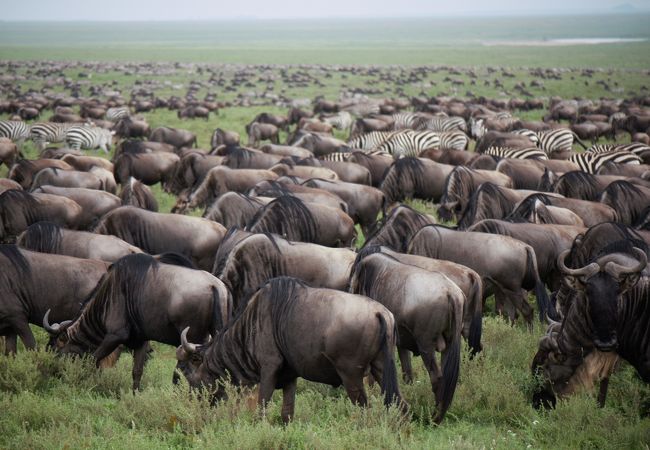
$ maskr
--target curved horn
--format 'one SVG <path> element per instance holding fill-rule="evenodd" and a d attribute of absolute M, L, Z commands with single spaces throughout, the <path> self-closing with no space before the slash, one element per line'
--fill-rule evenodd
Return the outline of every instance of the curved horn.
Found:
<path fill-rule="evenodd" d="M 550 318 L 548 314 L 546 312 L 546 319 L 549 325 L 550 326 L 557 325 L 561 325 L 561 323 L 560 321 L 556 321 Z"/>
<path fill-rule="evenodd" d="M 49 324 L 49 315 L 52 309 L 48 309 L 45 314 L 43 318 L 43 328 L 49 333 L 54 334 L 58 333 L 61 327 L 61 325 L 57 323 L 56 323 L 52 325 Z"/>
<path fill-rule="evenodd" d="M 569 248 L 561 253 L 558 257 L 557 262 L 558 267 L 560 271 L 567 275 L 576 276 L 590 276 L 597 272 L 600 268 L 597 263 L 592 263 L 584 267 L 577 269 L 571 269 L 565 266 L 565 257 L 569 254 L 570 250 Z"/>
<path fill-rule="evenodd" d="M 631 267 L 627 267 L 610 261 L 605 264 L 605 271 L 614 277 L 618 278 L 622 275 L 636 273 L 640 272 L 646 267 L 647 263 L 647 256 L 645 252 L 638 247 L 634 247 L 633 252 L 639 262 L 638 264 Z"/>
<path fill-rule="evenodd" d="M 196 352 L 198 347 L 197 344 L 194 344 L 187 341 L 187 334 L 189 330 L 189 326 L 182 331 L 181 336 L 181 344 L 184 350 L 189 354 L 197 353 Z"/>

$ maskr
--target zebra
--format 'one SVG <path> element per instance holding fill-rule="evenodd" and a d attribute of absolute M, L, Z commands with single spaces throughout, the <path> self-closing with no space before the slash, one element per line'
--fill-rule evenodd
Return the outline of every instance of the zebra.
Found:
<path fill-rule="evenodd" d="M 352 153 L 350 152 L 334 152 L 329 154 L 318 157 L 319 160 L 329 161 L 340 162 L 347 162 L 349 158 Z"/>
<path fill-rule="evenodd" d="M 548 157 L 546 153 L 536 147 L 518 149 L 507 147 L 490 147 L 481 153 L 492 156 L 497 160 L 505 158 L 520 159 L 525 159 L 548 160 Z"/>
<path fill-rule="evenodd" d="M 105 116 L 106 120 L 113 121 L 111 122 L 116 122 L 125 117 L 130 116 L 130 110 L 128 106 L 121 106 L 119 107 L 114 107 L 110 108 L 106 111 Z"/>
<path fill-rule="evenodd" d="M 592 174 L 596 174 L 601 167 L 607 163 L 626 164 L 641 164 L 641 160 L 638 156 L 626 151 L 613 151 L 609 152 L 603 152 L 599 153 L 589 152 L 578 153 L 571 156 L 568 160 L 578 165 L 581 171 Z"/>
<path fill-rule="evenodd" d="M 597 144 L 592 146 L 585 152 L 596 153 L 624 152 L 628 152 L 637 156 L 644 159 L 650 155 L 650 147 L 642 143 L 635 143 L 623 144 Z"/>
<path fill-rule="evenodd" d="M 39 151 L 42 151 L 49 143 L 59 143 L 64 142 L 68 129 L 74 125 L 73 123 L 40 122 L 32 125 L 30 131 L 30 138 L 36 145 Z"/>
<path fill-rule="evenodd" d="M 20 121 L 2 120 L 0 123 L 0 137 L 8 138 L 15 142 L 21 144 L 30 137 L 30 125 L 24 122 Z"/>
<path fill-rule="evenodd" d="M 537 146 L 546 152 L 550 156 L 555 153 L 563 153 L 572 151 L 574 140 L 586 150 L 586 147 L 579 139 L 573 131 L 567 128 L 556 129 L 543 131 L 536 133 L 539 139 Z"/>
<path fill-rule="evenodd" d="M 101 148 L 105 153 L 109 154 L 109 148 L 112 143 L 112 139 L 115 132 L 110 130 L 104 129 L 99 127 L 81 126 L 74 125 L 70 127 L 66 133 L 65 140 L 66 144 L 71 148 L 76 150 L 85 149 L 91 150 L 97 148 Z"/>
<path fill-rule="evenodd" d="M 518 130 L 513 130 L 512 133 L 513 133 L 527 137 L 533 144 L 538 145 L 540 140 L 539 135 L 535 132 L 531 130 L 527 129 L 516 129 Z"/>
<path fill-rule="evenodd" d="M 443 149 L 466 150 L 469 143 L 469 140 L 466 134 L 461 131 L 456 130 L 454 131 L 450 131 L 442 132 L 438 133 L 440 137 L 440 148 Z"/>
<path fill-rule="evenodd" d="M 354 120 L 351 114 L 346 111 L 342 111 L 335 115 L 327 117 L 321 117 L 322 121 L 329 124 L 333 127 L 340 130 L 347 130 L 351 128 L 353 124 Z"/>
<path fill-rule="evenodd" d="M 358 136 L 347 142 L 348 146 L 355 149 L 370 150 L 374 149 L 381 145 L 388 139 L 398 132 L 392 131 L 373 131 Z"/>
<path fill-rule="evenodd" d="M 465 121 L 462 117 L 454 116 L 450 117 L 436 116 L 421 121 L 417 129 L 418 130 L 425 130 L 438 132 L 455 131 L 467 132 L 467 125 Z"/>
<path fill-rule="evenodd" d="M 440 136 L 437 132 L 425 131 L 404 130 L 394 134 L 377 148 L 376 150 L 390 153 L 396 159 L 403 157 L 417 157 L 421 151 L 431 148 L 440 148 Z"/>
<path fill-rule="evenodd" d="M 393 122 L 393 130 L 400 130 L 409 129 L 413 130 L 417 129 L 420 125 L 426 118 L 422 114 L 411 112 L 402 112 L 391 115 Z"/>

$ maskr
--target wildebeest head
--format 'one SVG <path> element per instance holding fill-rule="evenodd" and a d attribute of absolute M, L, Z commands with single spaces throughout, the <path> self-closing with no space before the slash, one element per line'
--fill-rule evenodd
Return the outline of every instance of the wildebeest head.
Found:
<path fill-rule="evenodd" d="M 177 349 L 176 353 L 177 363 L 176 370 L 183 374 L 187 380 L 191 388 L 200 390 L 207 389 L 212 393 L 211 401 L 213 403 L 224 397 L 225 393 L 224 385 L 216 380 L 214 375 L 210 375 L 208 366 L 205 362 L 210 358 L 207 354 L 212 342 L 212 338 L 205 344 L 201 345 L 189 342 L 187 337 L 189 326 L 181 332 L 181 344 Z"/>
<path fill-rule="evenodd" d="M 67 330 L 73 322 L 71 319 L 60 323 L 49 324 L 49 318 L 50 310 L 48 310 L 43 317 L 43 328 L 50 334 L 47 348 L 62 353 L 83 354 L 85 349 L 72 346 L 68 346 L 69 342 Z"/>
<path fill-rule="evenodd" d="M 583 267 L 575 269 L 568 268 L 565 264 L 565 259 L 570 250 L 564 251 L 558 258 L 558 266 L 564 275 L 564 283 L 577 293 L 577 300 L 582 302 L 593 332 L 593 343 L 596 349 L 606 352 L 615 350 L 617 345 L 616 329 L 618 312 L 618 304 L 620 296 L 631 288 L 638 282 L 641 272 L 647 265 L 647 254 L 635 246 L 632 250 L 634 258 L 618 253 L 606 255 Z"/>

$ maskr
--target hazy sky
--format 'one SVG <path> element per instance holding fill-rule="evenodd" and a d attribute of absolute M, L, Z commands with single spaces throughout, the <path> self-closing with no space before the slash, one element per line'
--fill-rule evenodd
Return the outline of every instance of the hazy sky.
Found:
<path fill-rule="evenodd" d="M 464 0 L 271 0 L 52 0 L 9 0 L 4 2 L 1 20 L 91 20 L 104 21 L 127 20 L 208 20 L 252 18 L 263 19 L 318 17 L 415 17 L 445 15 L 478 14 L 556 14 L 564 12 L 607 13 L 622 5 L 629 11 L 650 9 L 649 0 Z"/>

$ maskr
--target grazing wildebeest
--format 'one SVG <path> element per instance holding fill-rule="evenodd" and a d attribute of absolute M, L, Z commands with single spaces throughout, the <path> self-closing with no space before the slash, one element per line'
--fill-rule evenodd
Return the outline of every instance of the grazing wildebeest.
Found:
<path fill-rule="evenodd" d="M 384 246 L 401 253 L 405 253 L 410 240 L 423 226 L 437 223 L 435 219 L 428 215 L 423 214 L 404 204 L 401 204 L 393 209 L 387 214 L 384 210 L 384 216 L 380 222 L 376 225 L 374 232 L 367 236 L 363 247 L 376 246 Z"/>
<path fill-rule="evenodd" d="M 397 160 L 388 170 L 380 187 L 385 196 L 388 205 L 413 197 L 438 202 L 443 195 L 446 180 L 449 174 L 454 170 L 455 166 L 440 164 L 425 158 L 416 158 L 406 157 Z"/>
<path fill-rule="evenodd" d="M 266 144 L 262 146 L 261 145 L 260 150 L 265 153 L 286 157 L 308 158 L 314 155 L 310 150 L 294 146 L 280 145 L 270 144 Z"/>
<path fill-rule="evenodd" d="M 217 333 L 229 319 L 232 311 L 229 293 L 221 281 L 207 272 L 165 263 L 164 256 L 161 263 L 149 255 L 133 254 L 122 258 L 112 265 L 92 296 L 85 304 L 79 317 L 68 325 L 56 324 L 49 325 L 47 315 L 43 321 L 44 327 L 53 335 L 51 339 L 52 346 L 58 353 L 78 355 L 93 353 L 97 367 L 122 344 L 134 351 L 133 378 L 133 389 L 138 391 L 151 340 L 175 346 L 181 344 L 180 335 L 183 329 L 191 326 L 193 338 L 200 342 L 208 341 L 208 335 Z"/>
<path fill-rule="evenodd" d="M 211 137 L 210 144 L 212 150 L 222 145 L 231 146 L 236 146 L 240 144 L 240 137 L 239 133 L 233 131 L 225 130 L 218 128 L 214 130 L 214 131 Z"/>
<path fill-rule="evenodd" d="M 481 184 L 488 182 L 494 185 L 509 188 L 513 187 L 512 179 L 508 176 L 499 172 L 494 171 L 476 170 L 470 169 L 462 166 L 458 166 L 448 175 L 445 184 L 443 193 L 440 199 L 440 206 L 438 209 L 438 214 L 441 220 L 449 221 L 454 218 L 458 219 L 462 216 L 473 194 Z"/>
<path fill-rule="evenodd" d="M 132 176 L 141 182 L 148 185 L 153 185 L 159 182 L 165 186 L 171 180 L 181 159 L 175 153 L 159 152 L 153 153 L 147 153 L 133 154 L 125 153 L 121 155 L 115 160 L 114 171 L 117 182 L 122 185 L 126 184 Z"/>
<path fill-rule="evenodd" d="M 566 209 L 576 214 L 583 222 L 585 226 L 590 227 L 605 222 L 616 221 L 618 216 L 615 210 L 608 206 L 598 202 L 569 198 L 542 193 L 530 195 L 520 202 L 508 217 L 509 220 L 526 220 L 534 212 L 537 201 L 547 206 L 551 206 Z"/>
<path fill-rule="evenodd" d="M 136 140 L 130 139 L 132 140 L 124 140 L 117 144 L 112 160 L 116 160 L 119 155 L 126 153 L 135 154 L 143 153 L 162 152 L 173 153 L 177 150 L 175 146 L 163 142 L 159 142 Z"/>
<path fill-rule="evenodd" d="M 460 345 L 463 315 L 466 299 L 459 287 L 443 274 L 432 272 L 402 263 L 390 256 L 378 252 L 368 255 L 360 254 L 350 279 L 350 292 L 370 297 L 385 306 L 394 316 L 399 336 L 397 346 L 405 380 L 412 383 L 413 377 L 410 358 L 410 352 L 421 356 L 425 367 L 428 371 L 437 406 L 435 421 L 440 424 L 452 401 L 458 378 L 460 367 Z M 442 353 L 442 366 L 438 366 L 435 355 L 436 351 Z"/>
<path fill-rule="evenodd" d="M 172 211 L 181 213 L 189 209 L 206 206 L 222 195 L 231 191 L 244 193 L 253 188 L 258 182 L 268 180 L 275 180 L 279 176 L 272 171 L 260 169 L 234 169 L 224 166 L 218 166 L 209 170 L 199 185 L 188 195 L 179 195 L 177 202 Z"/>
<path fill-rule="evenodd" d="M 31 194 L 20 190 L 8 190 L 0 194 L 0 242 L 5 242 L 21 233 L 30 225 L 37 222 L 47 220 L 72 229 L 78 229 L 82 227 L 82 219 L 83 211 L 81 206 L 73 200 L 67 198 L 49 194 L 35 193 Z"/>
<path fill-rule="evenodd" d="M 274 181 L 264 181 L 257 184 L 254 188 L 249 191 L 249 195 L 278 198 L 277 197 L 288 195 L 296 197 L 305 202 L 316 203 L 343 210 L 344 212 L 348 212 L 349 208 L 342 198 L 337 195 L 322 189 L 309 187 L 302 184 L 295 184 L 306 181 L 285 177 L 281 177 Z"/>
<path fill-rule="evenodd" d="M 380 187 L 388 168 L 393 164 L 394 160 L 390 154 L 385 152 L 375 152 L 367 153 L 360 151 L 353 151 L 347 159 L 348 162 L 355 163 L 367 168 L 371 175 L 371 185 L 374 187 Z"/>
<path fill-rule="evenodd" d="M 609 184 L 613 183 L 614 181 L 625 180 L 625 177 L 605 175 L 594 175 L 580 171 L 572 171 L 564 174 L 555 181 L 550 191 L 560 194 L 566 197 L 592 201 L 597 201 Z"/>
<path fill-rule="evenodd" d="M 81 213 L 78 218 L 78 229 L 87 229 L 92 228 L 103 215 L 120 206 L 121 202 L 119 197 L 108 192 L 99 190 L 82 188 L 68 188 L 45 185 L 33 191 L 33 194 L 49 194 L 67 198 L 72 200 L 81 206 Z M 52 219 L 42 219 L 46 221 Z"/>
<path fill-rule="evenodd" d="M 16 353 L 17 339 L 18 335 L 27 349 L 34 349 L 37 344 L 28 323 L 42 326 L 43 318 L 47 310 L 54 309 L 53 317 L 57 322 L 77 317 L 84 301 L 93 290 L 107 269 L 108 264 L 97 260 L 80 259 L 67 256 L 45 254 L 21 249 L 14 245 L 0 245 L 0 295 L 2 299 L 0 303 L 0 335 L 6 336 L 5 353 Z"/>
<path fill-rule="evenodd" d="M 108 262 L 114 262 L 126 255 L 143 252 L 140 249 L 114 236 L 104 235 L 82 231 L 77 231 L 65 229 L 51 222 L 38 222 L 29 226 L 18 238 L 16 244 L 25 249 L 43 253 L 65 255 L 79 258 L 100 260 Z"/>
<path fill-rule="evenodd" d="M 379 381 L 386 405 L 396 402 L 406 409 L 399 391 L 393 351 L 396 341 L 395 321 L 392 314 L 382 305 L 365 297 L 329 289 L 313 288 L 294 278 L 280 277 L 270 281 L 253 296 L 239 316 L 214 338 L 211 344 L 202 346 L 194 345 L 186 339 L 187 329 L 182 334 L 182 345 L 177 352 L 178 360 L 185 363 L 183 371 L 191 386 L 215 390 L 213 401 L 223 398 L 225 394 L 221 380 L 244 386 L 259 384 L 258 406 L 262 408 L 269 402 L 275 388 L 283 388 L 282 420 L 286 423 L 293 418 L 295 403 L 296 379 L 300 377 L 311 381 L 337 386 L 343 385 L 353 403 L 364 406 L 368 403 L 362 378 L 369 372 Z M 195 357 L 201 361 L 194 363 Z"/>
<path fill-rule="evenodd" d="M 86 171 L 92 170 L 93 166 L 100 167 L 109 171 L 113 173 L 113 164 L 108 160 L 104 158 L 91 156 L 82 155 L 78 155 L 70 153 L 65 155 L 60 159 L 71 165 L 75 170 Z"/>
<path fill-rule="evenodd" d="M 158 127 L 152 131 L 149 139 L 154 142 L 159 142 L 169 144 L 178 149 L 185 147 L 197 147 L 197 140 L 196 135 L 187 130 L 179 129 L 168 127 Z"/>
<path fill-rule="evenodd" d="M 261 140 L 270 140 L 274 144 L 279 144 L 279 129 L 275 125 L 268 123 L 264 123 L 254 122 L 246 127 L 246 131 L 248 135 L 248 146 L 256 146 Z"/>
<path fill-rule="evenodd" d="M 167 187 L 171 193 L 178 195 L 185 193 L 185 195 L 190 194 L 184 191 L 195 189 L 201 182 L 209 171 L 213 168 L 221 164 L 223 160 L 223 156 L 206 155 L 201 153 L 193 152 L 183 156 L 178 164 L 172 179 L 169 183 Z"/>
<path fill-rule="evenodd" d="M 33 160 L 19 159 L 11 169 L 7 177 L 17 182 L 25 189 L 29 189 L 32 183 L 34 176 L 40 171 L 46 168 L 52 167 L 61 170 L 73 170 L 73 167 L 69 164 L 63 161 L 56 159 L 43 159 Z"/>
<path fill-rule="evenodd" d="M 149 187 L 143 183 L 132 177 L 131 177 L 127 183 L 122 185 L 122 188 L 119 196 L 121 201 L 121 205 L 126 206 L 133 206 L 155 212 L 158 212 L 158 203 L 153 193 Z"/>
<path fill-rule="evenodd" d="M 322 189 L 332 193 L 344 200 L 348 207 L 348 213 L 355 222 L 360 224 L 365 235 L 367 236 L 376 222 L 380 211 L 383 209 L 385 200 L 384 195 L 380 190 L 373 187 L 340 181 L 317 179 L 311 179 L 302 184 L 306 186 Z"/>
<path fill-rule="evenodd" d="M 115 134 L 121 138 L 141 138 L 145 139 L 148 138 L 151 132 L 149 124 L 143 119 L 137 119 L 127 116 L 120 119 L 113 127 Z"/>
<path fill-rule="evenodd" d="M 4 137 L 0 137 L 0 165 L 5 164 L 9 169 L 14 163 L 19 155 L 18 148 L 16 144 L 8 138 Z"/>
<path fill-rule="evenodd" d="M 540 314 L 553 314 L 545 287 L 540 279 L 535 252 L 531 246 L 511 237 L 485 233 L 460 231 L 439 225 L 427 225 L 419 230 L 413 237 L 408 246 L 408 253 L 456 262 L 471 268 L 481 275 L 484 283 L 484 297 L 494 292 L 498 311 L 507 315 L 510 320 L 514 321 L 518 312 L 522 314 L 527 324 L 532 325 L 533 311 L 527 300 L 527 291 L 534 289 Z"/>
<path fill-rule="evenodd" d="M 34 176 L 31 188 L 33 190 L 46 185 L 58 187 L 79 188 L 84 188 L 98 190 L 104 190 L 109 191 L 108 186 L 106 186 L 103 179 L 90 172 L 71 170 L 60 170 L 56 168 L 47 168 L 40 171 Z"/>
<path fill-rule="evenodd" d="M 281 161 L 283 157 L 276 155 L 267 154 L 255 149 L 248 149 L 234 146 L 232 147 L 226 147 L 223 155 L 225 156 L 221 164 L 234 169 L 268 169 Z"/>
<path fill-rule="evenodd" d="M 210 110 L 202 106 L 189 106 L 177 112 L 177 116 L 179 119 L 186 118 L 199 118 L 197 117 L 203 118 L 207 121 L 209 117 Z"/>
<path fill-rule="evenodd" d="M 545 336 L 540 340 L 539 347 L 532 364 L 533 375 L 542 375 L 545 381 L 533 395 L 533 401 L 536 406 L 555 406 L 556 397 L 565 397 L 579 390 L 591 390 L 595 382 L 600 381 L 599 405 L 604 406 L 609 379 L 619 356 L 633 365 L 643 381 L 650 384 L 650 340 L 647 333 L 647 327 L 650 311 L 647 306 L 650 298 L 650 278 L 646 272 L 648 246 L 632 231 L 619 224 L 600 224 L 576 239 L 572 248 L 562 253 L 558 259 L 558 265 L 566 277 L 557 298 L 562 298 L 563 322 L 551 323 Z"/>
<path fill-rule="evenodd" d="M 172 214 L 157 213 L 130 206 L 124 206 L 111 211 L 102 218 L 94 230 L 96 233 L 114 235 L 150 254 L 176 253 L 186 256 L 200 269 L 209 271 L 213 268 L 215 254 L 226 231 L 222 225 L 206 219 Z"/>
<path fill-rule="evenodd" d="M 229 192 L 219 197 L 212 205 L 210 205 L 206 210 L 203 216 L 208 219 L 222 224 L 228 229 L 235 227 L 243 229 L 246 225 L 253 218 L 260 208 L 269 203 L 274 198 L 266 197 L 253 197 L 237 192 Z"/>
<path fill-rule="evenodd" d="M 261 208 L 247 225 L 245 230 L 257 233 L 267 232 L 277 234 L 293 241 L 310 242 L 327 246 L 351 246 L 356 236 L 354 222 L 346 213 L 339 208 L 334 208 L 316 203 L 304 202 L 297 197 L 284 195 L 277 198 Z"/>
<path fill-rule="evenodd" d="M 270 170 L 280 176 L 298 177 L 304 179 L 315 178 L 319 178 L 333 180 L 338 180 L 339 178 L 336 172 L 324 167 L 318 167 L 304 164 L 301 162 L 296 163 L 292 160 L 284 159 L 279 163 L 271 167 Z"/>
<path fill-rule="evenodd" d="M 8 190 L 22 190 L 22 187 L 16 182 L 10 179 L 4 178 L 0 178 L 0 194 Z"/>

